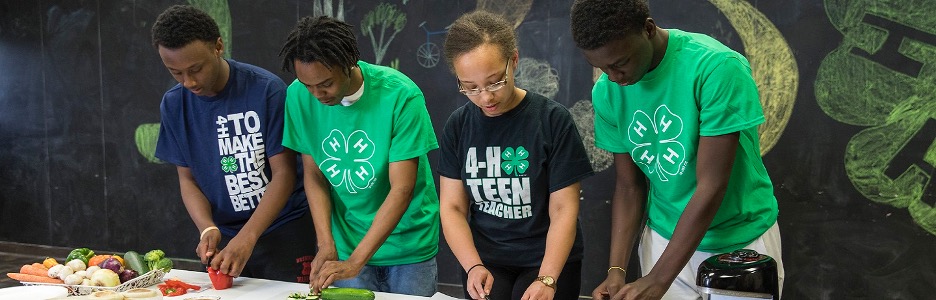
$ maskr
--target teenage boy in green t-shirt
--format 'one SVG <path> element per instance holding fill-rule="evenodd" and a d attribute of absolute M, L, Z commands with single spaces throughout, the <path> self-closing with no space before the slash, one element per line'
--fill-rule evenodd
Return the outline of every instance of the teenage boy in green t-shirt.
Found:
<path fill-rule="evenodd" d="M 671 29 L 660 29 L 650 17 L 646 0 L 580 0 L 573 4 L 571 18 L 573 38 L 589 63 L 605 72 L 592 89 L 595 117 L 596 145 L 615 154 L 616 183 L 612 201 L 612 232 L 610 265 L 607 278 L 592 294 L 597 299 L 606 296 L 617 299 L 701 299 L 702 295 L 694 283 L 699 264 L 710 256 L 743 248 L 752 249 L 772 257 L 777 261 L 781 288 L 783 275 L 777 219 L 778 209 L 771 182 L 760 156 L 757 127 L 764 118 L 748 61 L 741 55 L 708 36 Z M 624 280 L 632 243 L 638 233 L 644 211 L 648 217 L 647 226 L 641 235 L 639 252 L 642 277 L 626 285 Z"/>
<path fill-rule="evenodd" d="M 430 296 L 436 292 L 437 269 L 435 257 L 438 251 L 439 225 L 439 204 L 426 153 L 438 146 L 422 93 L 412 80 L 394 69 L 360 61 L 356 40 L 350 25 L 329 17 L 304 17 L 290 34 L 281 52 L 284 70 L 295 73 L 297 78 L 287 89 L 283 145 L 302 153 L 306 192 L 318 236 L 318 253 L 313 261 L 310 277 L 311 288 L 316 291 L 330 285 L 363 288 L 385 292 Z"/>

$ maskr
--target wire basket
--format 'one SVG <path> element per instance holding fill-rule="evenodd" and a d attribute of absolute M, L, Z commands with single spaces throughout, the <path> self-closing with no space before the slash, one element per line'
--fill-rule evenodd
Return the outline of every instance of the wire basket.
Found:
<path fill-rule="evenodd" d="M 74 296 L 87 295 L 99 291 L 107 291 L 122 292 L 136 288 L 146 288 L 157 284 L 162 281 L 162 279 L 166 273 L 163 270 L 157 269 L 148 272 L 135 278 L 114 287 L 89 286 L 85 285 L 73 285 L 46 283 L 28 282 L 20 282 L 24 285 L 29 286 L 61 286 L 67 288 L 70 296 Z"/>

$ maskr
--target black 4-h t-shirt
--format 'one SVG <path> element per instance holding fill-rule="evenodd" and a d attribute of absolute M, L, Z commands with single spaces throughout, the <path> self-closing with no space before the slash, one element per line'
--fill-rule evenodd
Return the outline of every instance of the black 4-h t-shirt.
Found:
<path fill-rule="evenodd" d="M 546 237 L 550 223 L 548 210 L 550 193 L 564 188 L 593 174 L 586 152 L 571 115 L 564 106 L 529 91 L 517 107 L 500 116 L 487 117 L 470 101 L 453 112 L 447 121 L 440 142 L 440 154 L 439 173 L 444 177 L 462 180 L 470 205 L 469 223 L 479 255 L 484 262 L 517 267 L 535 267 L 540 265 L 545 251 Z M 582 260 L 583 246 L 581 227 L 577 223 L 576 238 L 568 260 L 572 262 Z"/>

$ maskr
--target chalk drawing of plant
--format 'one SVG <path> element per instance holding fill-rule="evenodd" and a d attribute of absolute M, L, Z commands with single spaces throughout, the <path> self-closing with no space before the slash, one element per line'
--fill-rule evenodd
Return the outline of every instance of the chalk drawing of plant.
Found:
<path fill-rule="evenodd" d="M 395 36 L 398 33 L 405 27 L 407 20 L 405 13 L 395 7 L 394 5 L 383 2 L 365 15 L 361 23 L 361 30 L 363 35 L 369 37 L 375 54 L 375 64 L 380 64 L 385 54 L 387 49 Z M 393 32 L 387 37 L 389 28 Z"/>
<path fill-rule="evenodd" d="M 327 16 L 336 19 L 344 21 L 344 0 L 338 0 L 338 4 L 336 9 L 334 9 L 333 0 L 313 0 L 313 16 Z"/>
<path fill-rule="evenodd" d="M 548 62 L 538 60 L 530 58 L 521 58 L 515 71 L 515 84 L 517 86 L 544 96 L 553 100 L 559 89 L 559 81 L 558 72 L 550 66 Z"/>
<path fill-rule="evenodd" d="M 573 105 L 569 110 L 577 127 L 579 134 L 582 139 L 590 162 L 595 172 L 600 172 L 610 167 L 613 162 L 613 157 L 611 153 L 595 146 L 594 113 L 594 108 L 590 100 L 580 100 Z"/>
<path fill-rule="evenodd" d="M 522 23 L 526 15 L 530 10 L 533 0 L 478 0 L 476 8 L 480 10 L 483 10 L 502 15 L 509 22 L 516 28 Z"/>
<path fill-rule="evenodd" d="M 218 25 L 224 45 L 224 51 L 223 56 L 227 58 L 231 57 L 233 46 L 231 34 L 232 22 L 228 1 L 224 0 L 188 0 L 189 4 L 204 11 L 215 20 Z"/>
<path fill-rule="evenodd" d="M 162 161 L 155 157 L 155 150 L 158 138 L 158 134 L 160 129 L 160 123 L 145 123 L 138 126 L 135 131 L 135 140 L 138 152 L 150 163 L 163 163 Z"/>

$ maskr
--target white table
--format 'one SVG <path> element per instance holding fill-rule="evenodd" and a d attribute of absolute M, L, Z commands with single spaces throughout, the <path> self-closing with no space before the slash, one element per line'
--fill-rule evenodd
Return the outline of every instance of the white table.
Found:
<path fill-rule="evenodd" d="M 310 288 L 306 284 L 242 277 L 235 278 L 232 288 L 217 290 L 211 288 L 210 280 L 207 273 L 174 269 L 163 279 L 178 278 L 187 283 L 202 286 L 201 292 L 189 290 L 187 294 L 175 297 L 168 297 L 164 299 L 183 299 L 196 296 L 220 296 L 222 300 L 286 300 L 290 294 L 299 292 L 308 293 Z M 398 294 L 375 292 L 377 300 L 422 300 L 446 298 L 455 299 L 438 293 L 431 298 L 426 297 Z M 156 289 L 155 285 L 149 288 Z"/>

